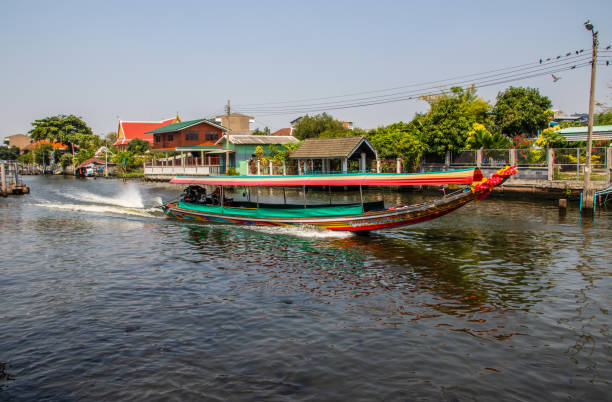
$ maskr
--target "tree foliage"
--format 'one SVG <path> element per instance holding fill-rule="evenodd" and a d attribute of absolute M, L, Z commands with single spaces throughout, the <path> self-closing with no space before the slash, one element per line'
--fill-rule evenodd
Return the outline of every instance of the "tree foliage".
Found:
<path fill-rule="evenodd" d="M 468 133 L 465 145 L 465 148 L 474 150 L 483 149 L 504 149 L 509 147 L 512 143 L 510 139 L 504 135 L 498 132 L 491 133 L 482 123 L 474 123 L 472 129 Z"/>
<path fill-rule="evenodd" d="M 378 152 L 379 158 L 384 159 L 396 158 L 401 157 L 408 169 L 414 169 L 418 164 L 423 153 L 424 147 L 419 138 L 419 133 L 415 126 L 411 123 L 407 124 L 403 122 L 399 122 L 384 127 L 380 127 L 374 130 L 370 130 L 366 135 L 367 138 Z"/>
<path fill-rule="evenodd" d="M 61 142 L 65 144 L 75 144 L 82 146 L 96 141 L 99 137 L 95 136 L 92 131 L 82 119 L 73 115 L 57 115 L 37 120 L 32 123 L 33 129 L 29 131 L 31 138 L 36 141 L 44 139 Z"/>
<path fill-rule="evenodd" d="M 19 148 L 15 146 L 11 146 L 11 147 L 3 145 L 4 146 L 0 146 L 0 160 L 15 160 L 18 158 L 19 154 Z"/>
<path fill-rule="evenodd" d="M 271 133 L 270 129 L 268 127 L 264 127 L 264 129 L 263 130 L 259 130 L 259 128 L 252 132 L 254 133 L 251 134 L 256 135 L 270 135 Z"/>
<path fill-rule="evenodd" d="M 499 93 L 497 97 L 497 101 L 493 109 L 494 122 L 499 131 L 508 136 L 514 136 L 520 134 L 534 134 L 540 129 L 546 128 L 553 117 L 553 113 L 549 110 L 552 104 L 549 98 L 540 94 L 538 90 L 534 88 L 511 87 Z"/>
<path fill-rule="evenodd" d="M 297 138 L 301 140 L 309 138 L 345 136 L 347 131 L 351 131 L 344 128 L 342 122 L 336 120 L 331 116 L 325 113 L 324 113 L 313 116 L 304 115 L 295 126 L 293 135 Z"/>
<path fill-rule="evenodd" d="M 425 114 L 417 115 L 412 123 L 420 132 L 420 138 L 425 147 L 425 151 L 434 154 L 443 155 L 448 151 L 459 151 L 463 148 L 469 132 L 472 128 L 474 123 L 479 123 L 485 125 L 489 123 L 488 114 L 491 108 L 490 104 L 477 96 L 474 86 L 468 88 L 454 87 L 447 93 L 440 95 L 423 97 L 430 105 L 430 111 Z"/>
<path fill-rule="evenodd" d="M 594 124 L 597 125 L 612 125 L 612 108 L 608 108 L 594 116 Z"/>
<path fill-rule="evenodd" d="M 131 140 L 128 145 L 127 148 L 128 151 L 135 154 L 143 154 L 148 150 L 150 149 L 150 143 L 144 139 L 140 139 L 136 138 Z"/>
<path fill-rule="evenodd" d="M 106 134 L 105 139 L 108 145 L 111 146 L 117 141 L 117 138 L 118 136 L 116 132 L 110 132 Z"/>
<path fill-rule="evenodd" d="M 568 141 L 558 132 L 556 128 L 549 128 L 542 130 L 539 136 L 535 143 L 538 147 L 543 148 L 549 147 L 554 148 L 562 148 L 568 146 Z"/>

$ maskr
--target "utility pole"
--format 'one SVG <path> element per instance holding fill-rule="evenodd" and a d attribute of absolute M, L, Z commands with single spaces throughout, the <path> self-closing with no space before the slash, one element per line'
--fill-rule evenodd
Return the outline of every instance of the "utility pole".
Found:
<path fill-rule="evenodd" d="M 598 32 L 594 30 L 594 26 L 587 20 L 584 24 L 585 28 L 592 33 L 592 62 L 590 90 L 589 109 L 587 140 L 586 161 L 584 171 L 584 180 L 582 206 L 584 210 L 593 210 L 594 204 L 594 193 L 591 187 L 591 179 L 590 181 L 591 171 L 592 135 L 594 116 L 594 102 L 595 94 L 596 72 L 596 68 L 598 45 Z"/>
<path fill-rule="evenodd" d="M 108 177 L 108 141 L 105 137 L 105 177 Z"/>
<path fill-rule="evenodd" d="M 228 131 L 226 133 L 226 151 L 225 155 L 226 165 L 225 173 L 227 174 L 229 171 L 229 152 L 230 128 L 230 114 L 231 110 L 230 101 L 229 99 L 227 102 L 226 108 L 227 126 Z"/>

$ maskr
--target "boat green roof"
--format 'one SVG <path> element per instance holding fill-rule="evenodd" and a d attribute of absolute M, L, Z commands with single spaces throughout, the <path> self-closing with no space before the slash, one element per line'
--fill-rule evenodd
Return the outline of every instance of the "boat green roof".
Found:
<path fill-rule="evenodd" d="M 199 119 L 180 122 L 171 124 L 147 132 L 144 134 L 156 134 L 174 132 L 199 124 L 204 122 L 218 128 L 220 128 L 225 131 L 228 129 L 220 125 L 211 120 L 203 118 L 204 119 Z"/>

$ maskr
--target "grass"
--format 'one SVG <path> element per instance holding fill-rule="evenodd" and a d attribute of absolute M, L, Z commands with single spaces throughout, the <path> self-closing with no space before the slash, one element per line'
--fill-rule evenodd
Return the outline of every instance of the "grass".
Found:
<path fill-rule="evenodd" d="M 118 172 L 117 175 L 118 178 L 143 178 L 144 176 L 144 172 L 140 171 L 135 171 L 137 172 Z"/>
<path fill-rule="evenodd" d="M 554 172 L 554 180 L 573 181 L 584 181 L 584 174 L 580 174 L 577 179 L 576 172 Z M 607 176 L 603 173 L 591 173 L 591 181 L 605 181 Z"/>

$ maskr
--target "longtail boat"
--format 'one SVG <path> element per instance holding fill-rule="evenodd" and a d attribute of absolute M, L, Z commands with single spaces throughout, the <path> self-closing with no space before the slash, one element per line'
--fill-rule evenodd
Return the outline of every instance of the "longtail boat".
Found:
<path fill-rule="evenodd" d="M 354 174 L 280 176 L 234 176 L 176 177 L 170 182 L 191 185 L 180 200 L 164 204 L 162 208 L 168 217 L 177 219 L 249 225 L 288 226 L 289 225 L 307 225 L 330 230 L 361 232 L 404 226 L 426 221 L 443 216 L 474 200 L 482 199 L 488 195 L 493 188 L 501 184 L 516 172 L 516 166 L 507 166 L 485 179 L 478 168 L 448 171 L 405 174 L 380 174 L 374 173 Z M 359 186 L 362 201 L 358 203 L 321 205 L 293 204 L 269 204 L 249 201 L 235 201 L 225 198 L 223 189 L 228 186 L 251 187 L 270 186 L 278 187 L 293 186 L 320 186 Z M 413 205 L 399 205 L 385 208 L 384 201 L 364 202 L 362 186 L 447 185 L 470 185 L 435 200 Z M 217 197 L 207 198 L 203 185 L 219 186 L 221 195 Z"/>

